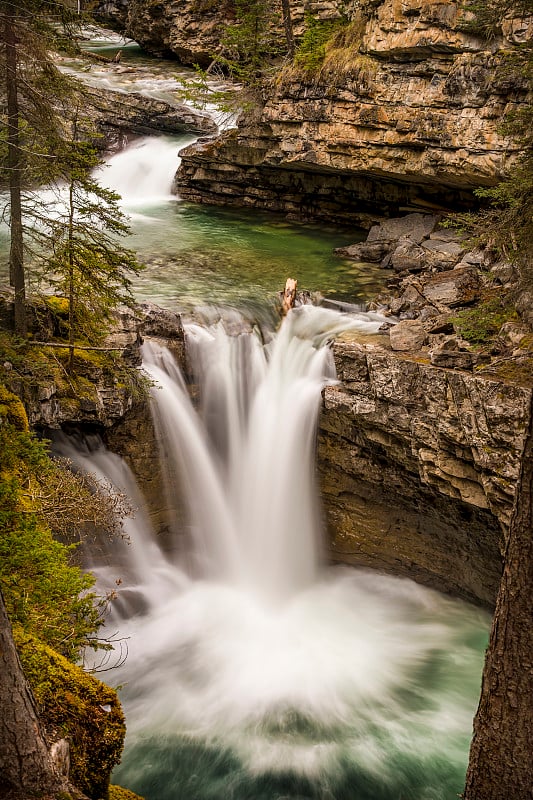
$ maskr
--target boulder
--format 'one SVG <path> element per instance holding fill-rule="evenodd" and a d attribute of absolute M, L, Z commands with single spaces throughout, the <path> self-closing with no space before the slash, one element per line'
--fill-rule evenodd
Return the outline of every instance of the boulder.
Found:
<path fill-rule="evenodd" d="M 465 247 L 456 241 L 432 239 L 423 242 L 421 246 L 423 253 L 424 262 L 426 267 L 438 270 L 447 270 L 451 269 L 459 263 L 465 251 Z"/>
<path fill-rule="evenodd" d="M 367 243 L 381 241 L 391 242 L 406 238 L 413 244 L 419 244 L 430 235 L 438 223 L 439 217 L 432 215 L 417 213 L 412 213 L 402 217 L 389 219 L 374 226 L 370 230 L 367 239 Z"/>
<path fill-rule="evenodd" d="M 399 272 L 409 271 L 410 272 L 419 272 L 426 268 L 426 261 L 425 263 L 426 254 L 423 248 L 407 239 L 401 242 L 392 254 L 390 263 L 395 270 Z"/>
<path fill-rule="evenodd" d="M 455 337 L 447 337 L 444 341 L 435 347 L 430 354 L 430 361 L 432 365 L 440 367 L 455 369 L 472 370 L 474 363 L 474 355 L 470 352 L 461 348 L 460 344 Z"/>
<path fill-rule="evenodd" d="M 142 316 L 142 320 L 140 328 L 143 335 L 160 338 L 175 339 L 183 340 L 184 336 L 183 326 L 179 315 L 169 310 L 156 305 L 148 301 L 140 303 L 140 309 Z"/>
<path fill-rule="evenodd" d="M 425 298 L 430 302 L 440 306 L 446 306 L 450 308 L 467 305 L 472 303 L 479 299 L 481 292 L 481 277 L 474 266 L 463 266 L 434 275 L 425 279 L 422 291 Z"/>
<path fill-rule="evenodd" d="M 390 329 L 390 343 L 393 350 L 398 351 L 416 351 L 421 349 L 427 340 L 427 334 L 422 323 L 417 320 L 403 320 Z"/>
<path fill-rule="evenodd" d="M 375 263 L 380 262 L 390 253 L 390 246 L 388 242 L 383 241 L 367 242 L 354 244 L 346 247 L 336 248 L 334 252 L 340 256 L 352 259 L 356 261 L 369 262 Z"/>

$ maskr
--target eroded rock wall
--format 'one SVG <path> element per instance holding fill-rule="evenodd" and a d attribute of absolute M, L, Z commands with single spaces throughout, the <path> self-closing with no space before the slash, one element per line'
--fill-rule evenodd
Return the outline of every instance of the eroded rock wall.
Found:
<path fill-rule="evenodd" d="M 186 65 L 207 67 L 215 56 L 230 56 L 224 45 L 224 39 L 228 26 L 235 24 L 237 16 L 235 0 L 104 0 L 96 5 L 95 12 L 98 18 L 126 33 L 153 54 L 174 57 Z M 291 18 L 296 38 L 300 37 L 304 29 L 304 14 L 310 13 L 322 20 L 337 19 L 355 4 L 349 0 L 291 0 Z M 281 11 L 281 0 L 273 0 L 269 7 L 271 12 L 269 36 L 274 46 L 284 50 L 284 34 Z"/>
<path fill-rule="evenodd" d="M 473 188 L 495 184 L 506 172 L 516 156 L 515 146 L 499 132 L 504 115 L 518 107 L 525 97 L 525 87 L 512 82 L 502 66 L 502 53 L 523 41 L 531 29 L 525 20 L 504 24 L 504 34 L 490 43 L 463 31 L 465 19 L 459 3 L 428 0 L 387 0 L 371 3 L 352 3 L 347 10 L 353 20 L 338 55 L 312 76 L 301 69 L 287 68 L 273 81 L 264 103 L 254 113 L 243 118 L 237 131 L 230 131 L 217 141 L 200 142 L 184 150 L 176 186 L 183 199 L 207 203 L 264 208 L 302 218 L 365 223 L 368 214 L 388 216 L 409 210 L 423 211 L 464 207 L 473 203 Z"/>
<path fill-rule="evenodd" d="M 340 384 L 325 389 L 319 436 L 319 462 L 326 513 L 331 535 L 331 551 L 333 559 L 407 575 L 430 585 L 491 606 L 500 578 L 500 549 L 506 536 L 519 476 L 532 389 L 462 371 L 433 367 L 427 358 L 392 351 L 385 335 L 365 344 L 347 335 L 333 347 Z"/>

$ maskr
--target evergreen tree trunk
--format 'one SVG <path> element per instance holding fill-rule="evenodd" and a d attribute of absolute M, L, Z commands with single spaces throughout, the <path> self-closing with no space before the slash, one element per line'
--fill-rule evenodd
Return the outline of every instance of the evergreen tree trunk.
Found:
<path fill-rule="evenodd" d="M 72 180 L 69 187 L 69 209 L 68 232 L 68 281 L 69 303 L 69 360 L 68 371 L 71 375 L 74 371 L 74 367 L 75 315 L 75 294 L 74 287 L 75 283 L 74 268 L 73 236 L 74 216 L 74 188 Z"/>
<path fill-rule="evenodd" d="M 21 189 L 22 168 L 20 147 L 17 64 L 17 44 L 15 22 L 14 4 L 8 0 L 0 5 L 4 21 L 4 33 L 6 70 L 5 77 L 7 108 L 7 163 L 9 174 L 10 200 L 10 221 L 11 237 L 9 266 L 10 272 L 10 282 L 15 292 L 15 331 L 24 336 L 27 330 L 25 300 L 25 280 L 24 267 Z"/>
<path fill-rule="evenodd" d="M 282 14 L 287 46 L 287 52 L 291 60 L 294 56 L 295 52 L 295 46 L 290 4 L 290 0 L 282 0 Z"/>
<path fill-rule="evenodd" d="M 0 590 L 0 790 L 0 797 L 9 799 L 53 797 L 55 793 L 65 788 L 53 769 L 47 747 L 41 734 L 33 697 L 25 679 L 13 640 L 10 623 L 6 611 L 3 597 Z"/>
<path fill-rule="evenodd" d="M 502 576 L 484 669 L 480 701 L 474 722 L 474 732 L 463 800 L 530 800 L 533 796 L 533 775 L 531 745 L 533 738 L 533 542 L 533 400 L 528 433 L 523 459 L 520 484 L 511 522 Z"/>

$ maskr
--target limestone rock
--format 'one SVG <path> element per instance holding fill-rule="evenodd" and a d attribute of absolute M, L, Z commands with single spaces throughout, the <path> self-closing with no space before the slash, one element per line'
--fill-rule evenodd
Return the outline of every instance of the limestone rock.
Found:
<path fill-rule="evenodd" d="M 465 266 L 425 278 L 422 291 L 425 298 L 432 303 L 451 308 L 459 306 L 469 305 L 479 298 L 481 290 L 481 281 L 478 271 L 473 267 Z"/>
<path fill-rule="evenodd" d="M 184 336 L 184 332 L 182 322 L 180 316 L 174 312 L 160 307 L 148 301 L 140 303 L 141 321 L 140 328 L 143 334 L 150 336 L 161 338 L 182 340 Z"/>
<path fill-rule="evenodd" d="M 382 261 L 384 257 L 388 255 L 390 248 L 389 242 L 383 241 L 378 241 L 370 242 L 366 242 L 354 244 L 344 247 L 336 248 L 335 253 L 340 256 L 363 262 L 369 262 L 373 263 Z"/>
<path fill-rule="evenodd" d="M 419 351 L 427 341 L 427 333 L 422 323 L 417 320 L 405 320 L 390 328 L 390 343 L 393 350 L 398 351 Z"/>
<path fill-rule="evenodd" d="M 377 345 L 339 341 L 333 349 L 340 385 L 326 387 L 319 433 L 319 467 L 334 559 L 408 575 L 420 581 L 491 606 L 499 583 L 501 565 L 499 549 L 511 517 L 527 425 L 531 389 L 511 382 L 466 371 L 433 366 L 427 358 L 391 351 Z"/>
<path fill-rule="evenodd" d="M 378 216 L 389 217 L 408 212 L 436 212 L 470 207 L 475 187 L 495 185 L 509 170 L 517 156 L 517 145 L 500 132 L 504 115 L 519 108 L 526 95 L 526 88 L 518 79 L 512 86 L 501 71 L 502 52 L 513 44 L 502 38 L 487 43 L 462 31 L 463 12 L 456 3 L 383 0 L 370 11 L 346 70 L 309 77 L 291 70 L 281 74 L 254 115 L 243 117 L 236 132 L 210 144 L 185 150 L 178 175 L 181 197 L 197 202 L 263 208 L 310 220 L 318 219 L 367 225 Z M 429 248 L 438 270 L 454 266 L 455 253 L 444 247 Z M 358 246 L 352 257 L 380 259 L 383 253 L 369 240 L 370 255 Z M 336 6 L 361 22 L 361 4 L 346 6 L 339 1 Z"/>
<path fill-rule="evenodd" d="M 424 249 L 418 245 L 406 240 L 399 244 L 392 254 L 390 263 L 395 270 L 401 272 L 407 271 L 412 272 L 419 272 L 426 268 L 426 253 Z"/>
<path fill-rule="evenodd" d="M 457 340 L 455 337 L 448 337 L 430 352 L 431 365 L 455 369 L 472 370 L 475 359 L 473 354 L 467 350 L 461 349 Z"/>
<path fill-rule="evenodd" d="M 199 112 L 184 104 L 173 105 L 132 92 L 127 94 L 89 86 L 85 90 L 88 101 L 83 112 L 88 116 L 103 136 L 102 140 L 96 140 L 95 145 L 110 151 L 122 149 L 128 142 L 132 135 L 140 136 L 167 133 L 197 132 L 204 134 L 214 134 L 217 130 L 217 126 L 209 115 Z"/>
<path fill-rule="evenodd" d="M 403 239 L 407 240 L 413 244 L 418 245 L 425 239 L 431 235 L 438 223 L 438 217 L 429 214 L 413 213 L 397 218 L 392 218 L 385 220 L 374 226 L 370 230 L 367 237 L 367 242 L 378 242 L 376 241 L 391 243 Z"/>
<path fill-rule="evenodd" d="M 446 270 L 451 269 L 458 264 L 465 252 L 465 248 L 462 245 L 455 241 L 435 239 L 430 239 L 427 241 L 423 242 L 421 246 L 425 256 L 425 264 L 430 268 L 440 270 Z"/>

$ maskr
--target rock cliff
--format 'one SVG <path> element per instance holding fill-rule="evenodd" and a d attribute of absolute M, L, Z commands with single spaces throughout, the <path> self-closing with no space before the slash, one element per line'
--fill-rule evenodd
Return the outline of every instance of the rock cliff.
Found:
<path fill-rule="evenodd" d="M 186 65 L 207 67 L 217 55 L 228 55 L 224 46 L 224 36 L 227 28 L 236 22 L 236 3 L 232 0 L 162 0 L 104 0 L 97 3 L 94 12 L 99 19 L 132 37 L 150 53 L 173 57 Z M 336 0 L 298 0 L 291 3 L 291 14 L 296 38 L 302 34 L 304 26 L 304 13 L 311 13 L 322 19 L 337 19 L 350 3 Z M 281 44 L 284 36 L 281 20 L 281 0 L 273 0 L 269 7 L 272 14 L 269 35 L 274 44 Z"/>
<path fill-rule="evenodd" d="M 472 204 L 474 188 L 494 184 L 503 176 L 515 157 L 514 145 L 499 132 L 503 117 L 523 101 L 526 87 L 512 82 L 502 66 L 502 54 L 525 39 L 530 29 L 524 21 L 507 21 L 500 36 L 489 43 L 465 31 L 465 18 L 459 3 L 430 0 L 384 0 L 380 2 L 337 4 L 349 20 L 328 45 L 322 66 L 312 71 L 301 66 L 286 66 L 265 90 L 266 99 L 233 130 L 214 141 L 201 141 L 185 150 L 176 181 L 182 198 L 198 202 L 265 208 L 298 217 L 365 224 L 370 216 L 464 207 Z"/>
<path fill-rule="evenodd" d="M 319 437 L 319 464 L 334 559 L 405 574 L 431 585 L 491 605 L 501 576 L 499 551 L 505 537 L 517 487 L 532 388 L 493 376 L 431 366 L 427 353 L 392 352 L 387 334 L 365 343 L 346 335 L 333 346 L 340 385 L 326 388 Z"/>
<path fill-rule="evenodd" d="M 411 214 L 372 226 L 366 241 L 342 249 L 345 257 L 378 261 L 392 268 L 387 290 L 378 299 L 382 311 L 393 315 L 380 336 L 365 340 L 345 336 L 333 345 L 339 384 L 325 390 L 319 445 L 319 463 L 334 558 L 411 575 L 422 581 L 490 605 L 498 585 L 500 570 L 499 548 L 505 540 L 519 478 L 533 383 L 533 339 L 529 325 L 520 320 L 508 296 L 517 297 L 516 274 L 510 265 L 500 262 L 490 250 L 471 250 L 460 233 L 440 226 L 438 216 Z"/>

